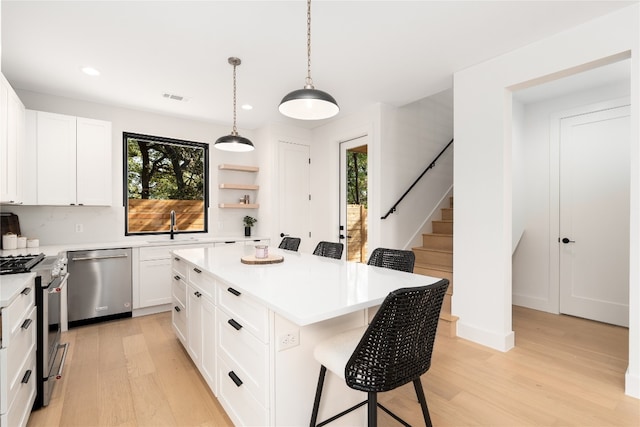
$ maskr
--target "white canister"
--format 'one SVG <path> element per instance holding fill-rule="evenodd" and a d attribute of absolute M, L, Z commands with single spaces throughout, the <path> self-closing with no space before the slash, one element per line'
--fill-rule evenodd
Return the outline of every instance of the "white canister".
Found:
<path fill-rule="evenodd" d="M 30 248 L 34 248 L 39 247 L 39 239 L 27 239 L 27 247 Z"/>
<path fill-rule="evenodd" d="M 263 259 L 268 258 L 268 246 L 264 245 L 259 245 L 255 246 L 256 251 L 255 252 L 255 257 L 258 259 Z"/>
<path fill-rule="evenodd" d="M 27 242 L 27 237 L 23 236 L 18 236 L 17 239 L 17 249 L 26 248 Z"/>
<path fill-rule="evenodd" d="M 2 246 L 4 250 L 9 250 L 18 248 L 17 247 L 17 235 L 13 233 L 7 233 L 2 236 Z"/>

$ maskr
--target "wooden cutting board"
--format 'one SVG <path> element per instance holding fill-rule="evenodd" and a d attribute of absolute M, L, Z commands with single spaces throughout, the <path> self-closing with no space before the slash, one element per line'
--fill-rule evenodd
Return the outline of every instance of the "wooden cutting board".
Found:
<path fill-rule="evenodd" d="M 241 262 L 245 264 L 272 264 L 281 263 L 284 261 L 284 257 L 279 255 L 270 255 L 266 258 L 257 258 L 253 255 L 249 255 L 241 257 Z"/>

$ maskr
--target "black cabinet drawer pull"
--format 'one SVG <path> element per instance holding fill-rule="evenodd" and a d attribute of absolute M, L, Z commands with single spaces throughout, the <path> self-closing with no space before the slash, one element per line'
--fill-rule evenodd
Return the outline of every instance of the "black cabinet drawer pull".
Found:
<path fill-rule="evenodd" d="M 32 372 L 32 370 L 27 370 L 24 375 L 22 379 L 21 383 L 26 384 L 28 383 Z"/>
<path fill-rule="evenodd" d="M 178 257 L 174 257 L 174 260 L 179 262 L 180 260 L 180 258 Z"/>
<path fill-rule="evenodd" d="M 29 286 L 29 288 L 25 288 L 21 293 L 21 294 L 26 295 L 28 295 L 31 291 L 32 290 Z"/>
<path fill-rule="evenodd" d="M 21 326 L 21 328 L 26 330 L 27 329 L 29 328 L 32 322 L 32 319 L 26 319 Z"/>
<path fill-rule="evenodd" d="M 193 272 L 194 271 L 197 273 L 202 273 L 202 271 L 197 268 L 193 268 Z"/>
<path fill-rule="evenodd" d="M 228 322 L 231 326 L 237 330 L 240 330 L 242 327 L 242 325 L 238 323 L 238 322 L 233 319 L 229 319 Z"/>
<path fill-rule="evenodd" d="M 240 296 L 241 294 L 242 293 L 238 291 L 233 288 L 230 287 L 226 290 L 236 296 Z"/>
<path fill-rule="evenodd" d="M 179 313 L 181 310 L 179 306 L 176 306 L 174 307 L 175 311 Z"/>
<path fill-rule="evenodd" d="M 195 293 L 194 291 L 194 295 L 199 298 L 199 296 L 200 298 L 202 294 L 200 292 L 196 291 Z"/>
<path fill-rule="evenodd" d="M 240 387 L 243 383 L 243 381 L 232 371 L 231 370 L 228 374 L 229 376 L 233 381 L 236 385 L 236 386 Z"/>
<path fill-rule="evenodd" d="M 175 280 L 180 280 L 180 276 L 177 275 L 175 276 L 174 277 Z"/>

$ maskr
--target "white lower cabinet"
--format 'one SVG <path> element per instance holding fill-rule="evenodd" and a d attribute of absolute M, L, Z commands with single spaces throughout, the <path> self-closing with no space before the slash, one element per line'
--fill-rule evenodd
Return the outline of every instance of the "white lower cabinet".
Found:
<path fill-rule="evenodd" d="M 137 309 L 164 305 L 172 302 L 172 277 L 176 274 L 172 274 L 172 266 L 176 273 L 180 275 L 186 280 L 186 266 L 180 265 L 179 261 L 174 261 L 170 252 L 177 249 L 200 246 L 202 245 L 173 245 L 169 246 L 163 246 L 143 247 L 139 248 L 138 287 L 133 291 L 137 293 L 137 299 L 134 298 L 134 308 Z M 161 310 L 166 311 L 168 307 Z"/>
<path fill-rule="evenodd" d="M 173 261 L 173 328 L 203 377 L 230 417 L 236 425 L 269 425 L 269 376 L 270 356 L 268 318 L 268 309 L 251 297 L 245 295 L 181 259 Z M 186 333 L 182 324 L 185 318 L 182 311 L 183 299 L 186 303 Z M 182 279 L 186 269 L 187 281 Z"/>
<path fill-rule="evenodd" d="M 36 394 L 36 356 L 37 310 L 35 304 L 35 297 L 34 280 L 30 279 L 5 308 L 0 306 L 2 332 L 0 344 L 0 427 L 18 427 L 26 425 Z"/>

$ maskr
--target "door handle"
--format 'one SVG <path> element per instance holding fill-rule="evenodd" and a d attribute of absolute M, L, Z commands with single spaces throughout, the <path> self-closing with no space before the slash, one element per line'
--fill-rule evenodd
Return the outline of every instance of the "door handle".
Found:
<path fill-rule="evenodd" d="M 566 238 L 562 238 L 561 242 L 565 244 L 571 243 L 575 243 L 575 241 L 568 239 L 570 238 L 564 237 Z"/>

